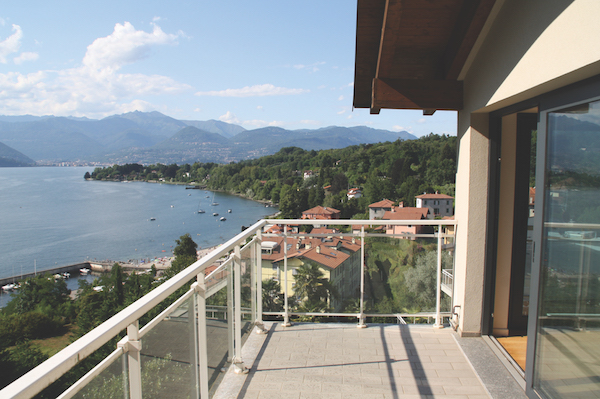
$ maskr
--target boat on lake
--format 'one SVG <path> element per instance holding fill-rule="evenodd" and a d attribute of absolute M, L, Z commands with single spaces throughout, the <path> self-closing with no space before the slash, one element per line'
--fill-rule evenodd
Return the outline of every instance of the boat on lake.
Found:
<path fill-rule="evenodd" d="M 3 286 L 2 285 L 2 289 L 4 292 L 8 292 L 13 290 L 16 284 L 10 283 Z"/>
<path fill-rule="evenodd" d="M 226 219 L 225 217 L 222 217 L 218 220 L 223 221 L 227 220 Z"/>

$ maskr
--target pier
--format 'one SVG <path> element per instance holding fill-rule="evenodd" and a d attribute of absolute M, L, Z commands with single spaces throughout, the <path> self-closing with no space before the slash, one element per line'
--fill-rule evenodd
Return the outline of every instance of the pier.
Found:
<path fill-rule="evenodd" d="M 90 269 L 90 262 L 84 262 L 65 266 L 56 267 L 49 269 L 42 270 L 37 272 L 24 273 L 17 276 L 6 277 L 4 278 L 0 278 L 0 287 L 5 285 L 11 283 L 29 278 L 39 274 L 61 274 L 66 272 L 72 275 L 78 275 L 80 274 L 79 270 L 82 268 L 86 268 Z"/>
<path fill-rule="evenodd" d="M 149 270 L 153 264 L 157 270 L 163 270 L 169 268 L 171 261 L 169 260 L 162 259 L 154 262 L 142 263 L 135 263 L 112 261 L 89 261 L 63 266 L 46 269 L 35 272 L 31 272 L 9 277 L 0 278 L 0 287 L 15 282 L 39 275 L 48 274 L 52 275 L 56 274 L 69 273 L 74 277 L 80 275 L 80 269 L 85 268 L 90 269 L 90 272 L 97 273 L 105 273 L 110 272 L 114 263 L 119 263 L 119 264 L 125 272 Z"/>

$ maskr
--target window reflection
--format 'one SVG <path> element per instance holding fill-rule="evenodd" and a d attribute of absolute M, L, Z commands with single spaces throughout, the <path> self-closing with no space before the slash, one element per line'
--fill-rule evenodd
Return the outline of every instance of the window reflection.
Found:
<path fill-rule="evenodd" d="M 544 223 L 539 313 L 534 386 L 542 394 L 554 398 L 596 398 L 600 393 L 600 271 L 600 102 L 594 102 L 548 114 L 546 169 Z"/>

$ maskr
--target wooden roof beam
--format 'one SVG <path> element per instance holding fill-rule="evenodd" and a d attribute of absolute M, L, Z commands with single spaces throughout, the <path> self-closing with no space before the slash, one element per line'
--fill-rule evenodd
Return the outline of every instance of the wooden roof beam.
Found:
<path fill-rule="evenodd" d="M 406 79 L 383 79 L 374 78 L 372 85 L 372 96 L 371 113 L 377 113 L 381 108 L 392 109 L 418 109 L 431 111 L 434 110 L 460 110 L 463 106 L 463 85 L 461 81 L 434 80 Z"/>
<path fill-rule="evenodd" d="M 450 37 L 440 64 L 442 69 L 439 74 L 448 80 L 457 79 L 471 50 L 481 31 L 496 1 L 497 0 L 465 0 L 461 8 L 458 19 L 455 24 L 455 28 Z"/>

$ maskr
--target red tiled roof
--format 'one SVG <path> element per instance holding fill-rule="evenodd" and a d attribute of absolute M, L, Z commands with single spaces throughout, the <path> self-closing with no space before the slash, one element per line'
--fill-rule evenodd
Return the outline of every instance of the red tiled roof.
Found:
<path fill-rule="evenodd" d="M 336 234 L 337 230 L 332 228 L 322 227 L 318 227 L 320 228 L 314 228 L 311 230 L 311 234 Z"/>
<path fill-rule="evenodd" d="M 395 208 L 391 211 L 386 211 L 382 219 L 385 220 L 418 220 L 425 219 L 429 210 L 428 208 L 405 207 L 401 208 Z"/>
<path fill-rule="evenodd" d="M 310 209 L 303 212 L 302 211 L 303 214 L 318 215 L 331 215 L 340 213 L 340 211 L 336 209 L 329 207 L 316 206 L 316 207 Z"/>
<path fill-rule="evenodd" d="M 386 199 L 383 200 L 369 205 L 369 208 L 390 208 L 393 206 L 394 202 L 390 200 Z"/>
<path fill-rule="evenodd" d="M 287 252 L 288 258 L 299 258 L 304 257 L 312 260 L 324 266 L 334 269 L 350 257 L 350 255 L 335 248 L 342 247 L 349 251 L 354 253 L 360 250 L 361 244 L 360 240 L 355 240 L 354 245 L 350 239 L 346 239 L 334 238 L 332 241 L 324 242 L 319 238 L 313 238 L 313 239 L 301 237 L 302 238 L 288 238 L 287 243 L 289 248 Z M 264 239 L 264 242 L 276 242 L 277 244 L 273 249 L 272 254 L 262 254 L 260 258 L 274 262 L 279 262 L 284 260 L 284 250 L 283 245 L 285 245 L 283 237 L 269 237 Z M 317 253 L 316 247 L 319 246 L 321 253 Z M 296 248 L 299 241 L 301 243 L 300 248 Z"/>
<path fill-rule="evenodd" d="M 444 194 L 424 194 L 422 195 L 417 196 L 414 198 L 425 199 L 453 199 L 455 198 Z"/>

